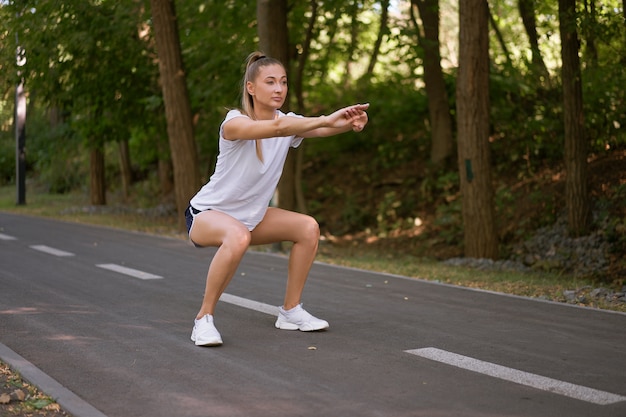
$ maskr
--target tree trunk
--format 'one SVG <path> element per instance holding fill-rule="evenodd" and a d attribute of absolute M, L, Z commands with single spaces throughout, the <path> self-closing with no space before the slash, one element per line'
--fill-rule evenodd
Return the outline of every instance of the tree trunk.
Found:
<path fill-rule="evenodd" d="M 167 123 L 167 128 L 173 167 L 175 192 L 178 215 L 178 226 L 182 231 L 185 226 L 184 211 L 188 206 L 190 198 L 196 193 L 200 186 L 200 178 L 195 141 L 194 143 L 192 116 L 182 59 L 174 2 L 173 0 L 151 0 L 152 17 L 159 62 L 160 79 L 162 87 Z"/>
<path fill-rule="evenodd" d="M 430 158 L 435 165 L 442 165 L 452 154 L 453 144 L 452 121 L 443 73 L 441 66 L 439 35 L 439 9 L 438 0 L 413 0 L 413 4 L 417 6 L 423 24 L 424 36 L 419 38 L 424 54 L 424 79 L 429 108 L 429 115 L 432 133 L 432 138 Z"/>
<path fill-rule="evenodd" d="M 318 17 L 318 4 L 317 0 L 310 0 L 311 10 L 311 14 L 308 20 L 308 26 L 306 32 L 304 41 L 302 45 L 302 52 L 298 55 L 297 66 L 295 70 L 293 83 L 296 97 L 296 104 L 297 102 L 296 110 L 298 113 L 303 114 L 305 107 L 304 103 L 303 84 L 304 84 L 303 79 L 305 66 L 309 56 L 311 44 L 315 31 L 315 23 Z"/>
<path fill-rule="evenodd" d="M 287 15 L 288 11 L 287 0 L 257 0 L 257 31 L 259 38 L 259 47 L 261 51 L 282 62 L 289 74 L 290 68 L 287 20 Z M 284 105 L 288 106 L 288 101 L 286 100 Z"/>
<path fill-rule="evenodd" d="M 566 197 L 569 231 L 572 236 L 583 236 L 589 232 L 591 220 L 591 214 L 587 178 L 587 143 L 584 128 L 584 122 L 581 75 L 578 48 L 579 43 L 576 28 L 576 19 L 575 0 L 559 0 L 559 20 L 561 44 L 564 114 L 565 146 L 566 190 Z"/>
<path fill-rule="evenodd" d="M 596 44 L 595 28 L 598 26 L 597 18 L 597 14 L 595 0 L 584 0 L 584 6 L 587 17 L 591 22 L 590 26 L 588 23 L 587 27 L 591 26 L 591 29 L 588 29 L 583 32 L 583 36 L 585 40 L 586 50 L 586 56 L 590 67 L 594 68 L 598 68 L 598 50 Z"/>
<path fill-rule="evenodd" d="M 358 43 L 358 31 L 360 23 L 358 21 L 358 14 L 360 5 L 358 0 L 353 0 L 350 6 L 350 39 L 346 53 L 346 60 L 343 81 L 344 86 L 348 87 L 349 85 L 352 74 L 352 70 L 354 63 L 354 56 Z"/>
<path fill-rule="evenodd" d="M 382 0 L 380 3 L 381 10 L 381 14 L 380 23 L 378 34 L 372 52 L 366 75 L 367 78 L 371 77 L 373 73 L 378 57 L 383 40 L 385 36 L 389 31 L 388 26 L 388 17 L 390 4 L 390 0 Z"/>
<path fill-rule="evenodd" d="M 327 19 L 325 22 L 325 27 L 327 34 L 328 42 L 323 46 L 324 52 L 321 61 L 325 63 L 330 63 L 330 58 L 333 52 L 336 39 L 338 31 L 339 21 L 342 15 L 341 8 L 337 6 L 334 14 L 332 20 Z M 329 72 L 329 65 L 327 64 L 322 67 L 322 70 L 319 78 L 323 80 L 327 77 L 327 73 Z"/>
<path fill-rule="evenodd" d="M 303 82 L 304 70 L 309 57 L 311 43 L 315 33 L 315 23 L 318 17 L 318 0 L 310 0 L 311 12 L 308 22 L 305 39 L 302 46 L 302 52 L 299 54 L 295 71 L 295 79 L 294 84 L 297 104 L 296 109 L 297 113 L 304 114 L 305 110 L 303 86 Z M 304 150 L 306 146 L 306 141 L 303 141 L 301 145 L 295 150 L 294 167 L 294 190 L 295 206 L 298 212 L 307 213 L 306 200 L 302 187 L 302 174 L 304 154 Z"/>
<path fill-rule="evenodd" d="M 158 175 L 161 193 L 162 197 L 168 197 L 175 187 L 172 180 L 173 174 L 172 162 L 167 147 L 167 141 L 160 137 L 157 137 L 157 146 L 159 150 L 158 155 L 157 170 L 158 168 Z"/>
<path fill-rule="evenodd" d="M 130 188 L 132 184 L 132 167 L 131 165 L 129 148 L 127 140 L 122 140 L 118 142 L 120 166 L 120 170 L 122 185 L 123 196 L 124 200 L 128 199 L 130 192 Z"/>
<path fill-rule="evenodd" d="M 510 68 L 513 68 L 513 64 L 510 55 L 509 51 L 504 40 L 504 38 L 495 18 L 494 17 L 490 10 L 489 13 L 489 21 L 499 43 L 506 60 L 507 64 Z"/>
<path fill-rule="evenodd" d="M 464 226 L 465 257 L 497 259 L 498 255 L 498 241 L 496 233 L 493 200 L 493 188 L 491 174 L 489 140 L 489 40 L 488 36 L 489 12 L 486 0 L 459 0 L 460 29 L 459 48 L 459 65 L 457 85 L 458 157 L 462 197 L 462 210 Z"/>
<path fill-rule="evenodd" d="M 90 157 L 90 203 L 95 206 L 100 205 L 106 205 L 106 193 L 105 170 L 105 163 L 104 152 L 101 145 L 91 148 Z"/>
<path fill-rule="evenodd" d="M 290 70 L 287 18 L 288 9 L 286 0 L 257 0 L 257 17 L 258 25 L 257 29 L 259 37 L 259 49 L 268 55 L 281 61 L 289 74 Z M 295 151 L 291 150 L 288 155 L 284 168 L 282 176 L 278 186 L 278 203 L 279 207 L 289 210 L 295 210 L 297 205 L 296 196 L 296 183 L 295 179 L 296 165 Z M 288 97 L 282 110 L 285 112 L 289 111 Z"/>
<path fill-rule="evenodd" d="M 543 59 L 539 48 L 538 37 L 536 26 L 535 1 L 533 0 L 518 0 L 518 6 L 519 10 L 525 30 L 529 39 L 532 57 L 532 69 L 535 74 L 540 77 L 542 82 L 549 85 L 550 79 L 548 70 Z"/>

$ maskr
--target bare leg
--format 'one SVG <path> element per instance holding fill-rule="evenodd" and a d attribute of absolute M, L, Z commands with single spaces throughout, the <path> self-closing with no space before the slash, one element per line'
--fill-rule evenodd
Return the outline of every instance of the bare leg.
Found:
<path fill-rule="evenodd" d="M 309 272 L 317 252 L 320 233 L 318 223 L 311 216 L 276 208 L 269 208 L 263 220 L 251 233 L 251 245 L 274 243 L 282 241 L 290 241 L 294 243 L 289 258 L 288 276 L 283 308 L 288 310 L 300 304 L 303 291 Z"/>
<path fill-rule="evenodd" d="M 200 246 L 218 246 L 219 248 L 214 257 L 208 270 L 203 302 L 196 318 L 200 318 L 207 314 L 213 315 L 217 302 L 234 275 L 238 266 L 250 243 L 251 234 L 242 223 L 223 213 L 212 211 L 206 211 L 197 215 L 194 221 L 190 236 L 191 240 Z"/>

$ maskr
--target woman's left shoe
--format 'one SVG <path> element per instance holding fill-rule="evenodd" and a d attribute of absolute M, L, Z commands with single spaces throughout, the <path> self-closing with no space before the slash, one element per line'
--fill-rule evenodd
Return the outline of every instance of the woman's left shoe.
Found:
<path fill-rule="evenodd" d="M 276 328 L 286 330 L 315 331 L 324 330 L 330 327 L 327 321 L 315 317 L 302 308 L 302 304 L 299 305 L 290 310 L 285 311 L 282 306 L 279 309 L 278 317 L 275 326 Z"/>

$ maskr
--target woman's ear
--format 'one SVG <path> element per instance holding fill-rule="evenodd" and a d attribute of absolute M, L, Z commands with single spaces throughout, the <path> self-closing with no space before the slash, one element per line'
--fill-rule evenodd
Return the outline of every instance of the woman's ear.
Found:
<path fill-rule="evenodd" d="M 249 95 L 254 96 L 254 84 L 250 81 L 249 80 L 246 84 L 246 91 L 247 91 Z"/>

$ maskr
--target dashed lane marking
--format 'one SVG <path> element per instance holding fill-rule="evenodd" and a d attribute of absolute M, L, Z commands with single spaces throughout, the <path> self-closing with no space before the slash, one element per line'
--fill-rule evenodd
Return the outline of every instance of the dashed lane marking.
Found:
<path fill-rule="evenodd" d="M 252 300 L 229 294 L 223 293 L 220 298 L 220 301 L 235 305 L 249 309 L 264 313 L 271 315 L 278 315 L 278 307 Z"/>
<path fill-rule="evenodd" d="M 157 279 L 162 279 L 162 276 L 156 275 L 136 269 L 130 268 L 115 264 L 97 264 L 96 266 L 100 268 L 116 272 L 122 274 L 130 276 L 136 278 L 144 280 Z"/>
<path fill-rule="evenodd" d="M 607 405 L 619 402 L 626 401 L 626 397 L 619 395 L 562 381 L 514 369 L 431 347 L 419 349 L 407 350 L 405 352 L 425 358 L 504 380 L 591 403 L 601 405 Z"/>
<path fill-rule="evenodd" d="M 17 240 L 17 238 L 6 234 L 0 233 L 0 240 L 8 241 L 13 240 Z"/>
<path fill-rule="evenodd" d="M 58 249 L 44 245 L 31 245 L 30 248 L 41 252 L 56 256 L 63 257 L 67 257 L 76 256 L 72 253 L 68 252 Z"/>

